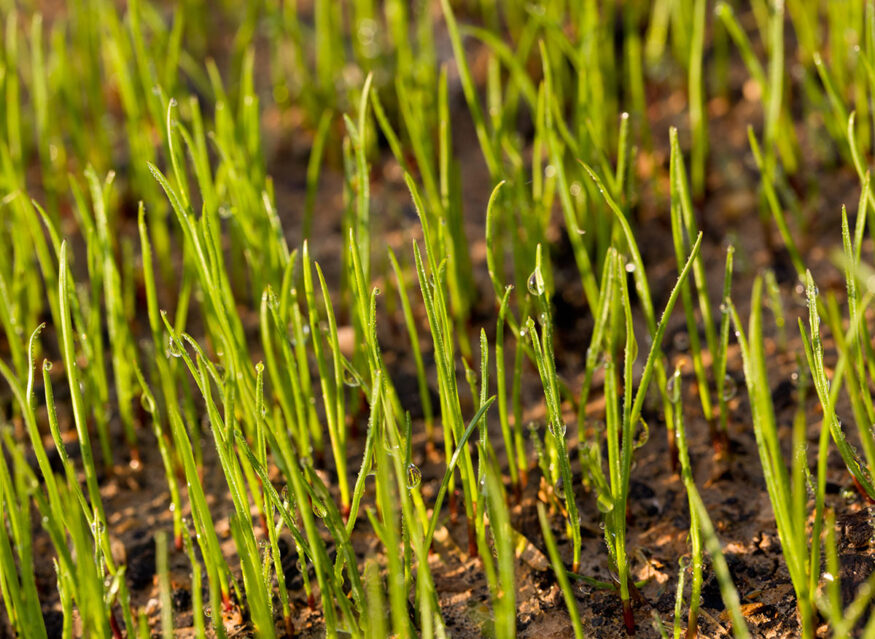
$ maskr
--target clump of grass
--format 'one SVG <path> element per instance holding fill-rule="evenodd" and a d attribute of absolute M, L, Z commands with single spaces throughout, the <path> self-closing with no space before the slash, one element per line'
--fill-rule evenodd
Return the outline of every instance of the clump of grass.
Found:
<path fill-rule="evenodd" d="M 777 429 L 776 420 L 767 378 L 762 325 L 762 297 L 763 279 L 757 278 L 754 283 L 751 300 L 751 316 L 746 333 L 734 305 L 730 310 L 744 361 L 745 377 L 750 398 L 756 438 L 767 488 L 775 516 L 783 551 L 796 595 L 803 637 L 814 637 L 815 619 L 814 595 L 820 572 L 819 568 L 824 501 L 827 445 L 830 428 L 822 428 L 817 451 L 818 463 L 813 516 L 814 526 L 809 537 L 808 526 L 809 512 L 807 507 L 808 495 L 807 477 L 809 472 L 806 450 L 806 435 L 804 427 L 794 429 L 793 454 L 789 468 L 784 460 Z M 813 305 L 813 292 L 810 288 L 809 293 Z"/>

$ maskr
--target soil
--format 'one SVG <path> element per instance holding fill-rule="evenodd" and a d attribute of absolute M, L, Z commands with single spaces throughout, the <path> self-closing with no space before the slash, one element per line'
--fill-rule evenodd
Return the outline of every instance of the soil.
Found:
<path fill-rule="evenodd" d="M 684 409 L 696 481 L 719 536 L 754 637 L 791 637 L 800 634 L 794 597 L 761 472 L 737 346 L 731 343 L 728 372 L 739 388 L 730 403 L 729 456 L 718 461 L 695 392 L 682 313 L 676 309 L 664 346 L 670 365 L 685 359 Z M 722 281 L 725 245 L 731 238 L 737 249 L 733 299 L 746 318 L 751 282 L 763 267 L 775 269 L 788 315 L 786 347 L 776 331 L 767 329 L 769 378 L 783 441 L 789 442 L 790 425 L 799 397 L 792 381 L 801 344 L 795 330 L 795 315 L 804 312 L 795 277 L 775 231 L 760 224 L 757 188 L 759 177 L 748 150 L 745 127 L 762 123 L 760 105 L 743 97 L 744 69 L 732 68 L 729 98 L 713 98 L 708 106 L 711 155 L 706 199 L 696 204 L 700 226 L 706 231 L 702 249 L 716 309 Z M 689 509 L 681 481 L 669 466 L 664 423 L 657 406 L 648 406 L 645 417 L 651 428 L 648 442 L 636 452 L 628 517 L 629 543 L 634 579 L 646 581 L 633 602 L 639 637 L 656 637 L 651 616 L 671 620 L 680 559 L 688 555 Z M 148 427 L 141 428 L 141 466 L 119 465 L 102 478 L 101 489 L 117 559 L 125 563 L 135 608 L 144 607 L 154 628 L 160 628 L 154 542 L 156 530 L 171 532 L 170 500 L 159 456 Z M 684 95 L 671 79 L 648 86 L 649 119 L 656 151 L 639 155 L 638 168 L 643 190 L 633 213 L 650 279 L 656 308 L 663 306 L 677 273 L 671 245 L 667 193 L 667 128 L 679 126 L 682 142 L 688 137 Z M 552 487 L 542 482 L 532 454 L 528 486 L 512 504 L 512 525 L 520 537 L 517 565 L 517 628 L 520 638 L 552 639 L 571 636 L 569 617 L 542 544 L 535 503 L 551 497 Z M 429 562 L 450 636 L 460 639 L 490 635 L 491 620 L 488 593 L 478 559 L 468 556 L 464 516 L 455 524 L 443 517 Z M 820 290 L 842 296 L 842 276 L 829 260 L 829 251 L 838 244 L 840 205 L 845 202 L 854 210 L 859 192 L 855 175 L 844 168 L 803 165 L 793 182 L 812 228 L 797 229 Z M 470 327 L 472 336 L 483 325 L 493 339 L 496 313 L 486 272 L 483 227 L 489 181 L 456 78 L 452 101 L 455 155 L 461 169 L 467 232 L 481 296 Z M 837 454 L 830 453 L 826 504 L 836 510 L 843 596 L 847 602 L 875 567 L 872 518 Z M 555 263 L 558 371 L 575 388 L 582 377 L 582 363 L 592 324 L 557 214 L 551 251 Z M 414 372 L 398 307 L 383 294 L 379 311 L 380 342 L 404 404 L 415 416 L 414 462 L 422 469 L 424 501 L 430 504 L 445 469 L 441 458 L 427 457 Z M 292 130 L 293 116 L 267 111 L 264 117 L 278 204 L 292 246 L 298 244 L 308 143 Z M 383 245 L 388 245 L 407 260 L 411 238 L 422 239 L 397 163 L 386 153 L 375 163 L 372 190 L 376 265 L 384 262 Z M 328 166 L 318 195 L 313 250 L 331 284 L 340 281 L 341 173 Z M 625 637 L 618 594 L 579 582 L 574 589 L 587 637 Z M 609 582 L 613 581 L 594 496 L 577 486 L 584 549 L 580 574 Z M 321 613 L 308 605 L 292 544 L 284 538 L 284 571 L 292 592 L 295 636 L 320 637 L 325 633 Z M 204 440 L 205 488 L 226 555 L 236 567 L 227 516 L 233 510 L 210 442 Z M 58 636 L 61 628 L 50 541 L 35 522 L 37 574 L 49 636 Z M 190 568 L 186 555 L 170 548 L 170 565 L 176 637 L 192 636 Z M 699 630 L 702 637 L 728 637 L 730 624 L 711 568 L 706 565 Z M 523 398 L 526 423 L 543 433 L 543 397 L 536 369 L 525 367 Z M 379 544 L 363 518 L 352 536 L 358 557 L 379 556 Z M 805 397 L 811 458 L 822 422 L 816 397 Z M 231 637 L 253 636 L 241 606 L 223 618 Z M 551 521 L 564 559 L 570 568 L 571 550 L 561 515 L 554 507 Z M 362 435 L 351 441 L 347 452 L 351 468 L 358 468 L 364 442 Z M 567 406 L 569 449 L 575 451 L 581 425 L 575 423 L 572 407 Z M 598 387 L 586 416 L 596 422 L 604 416 Z M 489 424 L 499 456 L 504 454 L 494 414 Z M 117 461 L 128 458 L 120 429 L 116 427 Z M 56 363 L 56 396 L 63 403 L 63 372 Z M 0 637 L 13 636 L 0 612 Z M 849 406 L 839 405 L 839 413 L 851 425 Z M 72 432 L 69 416 L 62 415 L 62 429 Z M 354 416 L 363 435 L 365 414 Z M 329 481 L 333 470 L 327 460 L 322 466 Z M 863 259 L 871 259 L 872 245 L 866 244 Z M 836 360 L 826 341 L 828 363 Z M 580 468 L 573 456 L 573 472 L 580 478 Z M 475 69 L 481 52 L 472 48 Z"/>

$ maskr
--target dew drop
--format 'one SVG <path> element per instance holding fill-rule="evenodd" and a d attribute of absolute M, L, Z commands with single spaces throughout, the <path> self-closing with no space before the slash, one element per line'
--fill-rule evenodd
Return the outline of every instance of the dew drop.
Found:
<path fill-rule="evenodd" d="M 415 464 L 411 463 L 407 467 L 407 485 L 408 489 L 413 490 L 421 484 L 422 475 L 421 471 Z"/>
<path fill-rule="evenodd" d="M 636 268 L 635 264 L 632 262 L 627 262 L 625 266 L 625 268 L 626 272 L 631 274 L 635 272 Z"/>
<path fill-rule="evenodd" d="M 154 413 L 155 407 L 153 398 L 148 394 L 144 392 L 140 396 L 140 402 L 143 410 L 150 414 Z"/>
<path fill-rule="evenodd" d="M 343 382 L 347 387 L 354 388 L 360 386 L 360 378 L 354 373 L 348 369 L 344 368 L 343 373 Z"/>
<path fill-rule="evenodd" d="M 559 477 L 554 485 L 554 492 L 556 496 L 560 499 L 565 499 L 565 490 L 564 483 L 562 477 Z"/>
<path fill-rule="evenodd" d="M 640 430 L 637 431 L 634 438 L 633 448 L 637 449 L 645 445 L 649 439 L 649 426 L 643 418 L 639 419 Z"/>
<path fill-rule="evenodd" d="M 728 401 L 735 397 L 738 391 L 737 384 L 734 378 L 728 374 L 724 377 L 723 388 L 723 397 L 724 401 Z"/>
<path fill-rule="evenodd" d="M 170 337 L 168 339 L 168 347 L 167 352 L 172 356 L 178 358 L 182 356 L 182 351 L 177 341 L 174 338 Z"/>
<path fill-rule="evenodd" d="M 319 519 L 324 519 L 327 514 L 327 509 L 325 505 L 321 501 L 317 500 L 313 500 L 312 503 L 313 511 Z"/>
<path fill-rule="evenodd" d="M 47 372 L 51 371 L 53 367 L 53 362 L 50 360 L 46 359 L 43 363 L 43 369 L 46 373 Z"/>
<path fill-rule="evenodd" d="M 554 437 L 558 439 L 564 438 L 567 430 L 567 424 L 563 421 L 558 421 L 550 424 L 549 428 Z"/>
<path fill-rule="evenodd" d="M 669 399 L 673 404 L 677 404 L 681 398 L 681 376 L 680 369 L 676 369 L 674 373 L 668 381 L 666 385 L 666 391 Z"/>
<path fill-rule="evenodd" d="M 536 268 L 530 276 L 527 283 L 528 292 L 534 296 L 539 297 L 544 294 L 545 286 L 543 276 L 539 268 Z"/>

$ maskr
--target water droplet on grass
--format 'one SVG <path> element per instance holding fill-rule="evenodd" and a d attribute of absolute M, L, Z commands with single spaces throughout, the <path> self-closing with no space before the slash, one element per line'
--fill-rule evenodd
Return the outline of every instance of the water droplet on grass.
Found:
<path fill-rule="evenodd" d="M 154 413 L 155 407 L 153 398 L 148 394 L 144 392 L 140 396 L 140 400 L 143 410 L 150 414 Z"/>
<path fill-rule="evenodd" d="M 358 376 L 348 369 L 344 368 L 343 371 L 343 383 L 347 386 L 353 388 L 360 386 L 360 380 Z"/>
<path fill-rule="evenodd" d="M 728 401 L 735 397 L 738 391 L 737 384 L 734 378 L 729 375 L 725 375 L 723 383 L 723 397 L 724 401 Z"/>
<path fill-rule="evenodd" d="M 168 340 L 168 347 L 167 352 L 172 356 L 178 358 L 182 356 L 182 351 L 178 343 L 174 338 L 170 337 Z"/>
<path fill-rule="evenodd" d="M 666 390 L 669 400 L 674 404 L 678 403 L 681 398 L 681 374 L 679 369 L 676 369 L 674 373 L 668 381 L 666 386 Z"/>
<path fill-rule="evenodd" d="M 327 514 L 327 509 L 325 505 L 321 501 L 317 500 L 313 500 L 312 504 L 313 510 L 317 517 L 324 519 Z"/>
<path fill-rule="evenodd" d="M 422 477 L 421 471 L 415 464 L 411 463 L 407 467 L 407 485 L 408 489 L 412 490 L 416 488 L 420 485 Z"/>
<path fill-rule="evenodd" d="M 527 282 L 528 292 L 534 296 L 539 297 L 544 294 L 545 286 L 543 276 L 537 267 L 530 276 Z"/>
<path fill-rule="evenodd" d="M 550 424 L 550 432 L 557 438 L 564 438 L 567 430 L 567 426 L 565 422 L 560 421 L 558 422 L 554 422 Z"/>
<path fill-rule="evenodd" d="M 645 445 L 649 439 L 649 426 L 643 418 L 639 419 L 640 430 L 637 431 L 634 438 L 633 448 L 637 449 Z"/>
<path fill-rule="evenodd" d="M 613 502 L 609 497 L 605 495 L 599 494 L 597 498 L 597 508 L 601 513 L 606 514 L 613 510 Z M 601 526 L 603 529 L 603 521 Z"/>

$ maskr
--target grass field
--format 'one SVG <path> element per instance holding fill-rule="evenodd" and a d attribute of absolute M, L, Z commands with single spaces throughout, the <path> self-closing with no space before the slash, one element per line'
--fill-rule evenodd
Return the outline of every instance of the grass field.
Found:
<path fill-rule="evenodd" d="M 0 600 L 0 637 L 576 637 L 875 637 L 875 532 L 869 506 L 875 504 L 875 191 L 869 169 L 875 146 L 875 1 L 547 0 L 293 0 L 225 1 L 0 0 Z"/>

